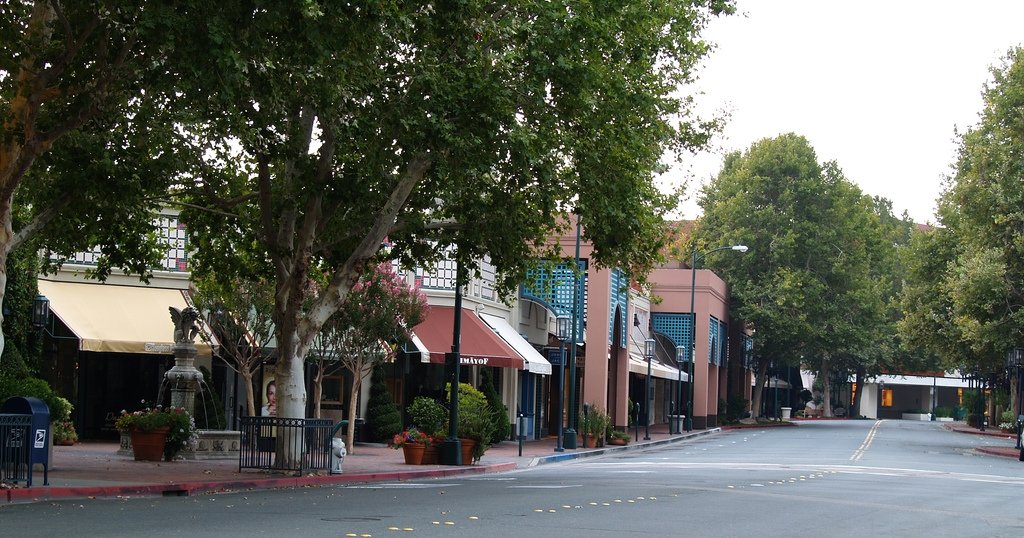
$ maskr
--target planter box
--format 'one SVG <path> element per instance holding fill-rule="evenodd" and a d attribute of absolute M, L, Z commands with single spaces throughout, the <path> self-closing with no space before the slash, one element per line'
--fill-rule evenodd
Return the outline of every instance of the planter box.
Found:
<path fill-rule="evenodd" d="M 937 421 L 942 422 L 952 422 L 954 421 L 953 417 L 937 417 Z"/>
<path fill-rule="evenodd" d="M 904 420 L 908 420 L 929 421 L 931 417 L 929 413 L 902 413 L 901 418 Z"/>

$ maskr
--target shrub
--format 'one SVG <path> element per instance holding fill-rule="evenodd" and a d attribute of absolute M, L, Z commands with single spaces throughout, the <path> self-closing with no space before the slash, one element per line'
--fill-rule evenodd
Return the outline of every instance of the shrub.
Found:
<path fill-rule="evenodd" d="M 467 383 L 459 383 L 458 433 L 460 437 L 472 439 L 476 441 L 473 453 L 473 460 L 478 461 L 490 446 L 490 441 L 493 437 L 494 431 L 493 423 L 487 399 L 483 393 Z M 446 398 L 450 400 L 451 383 L 446 385 Z"/>
<path fill-rule="evenodd" d="M 433 436 L 444 433 L 446 424 L 448 421 L 448 413 L 444 406 L 435 400 L 425 396 L 417 396 L 407 410 L 411 422 L 421 431 Z"/>
<path fill-rule="evenodd" d="M 938 418 L 951 417 L 953 412 L 951 408 L 943 406 L 938 406 L 934 408 L 934 415 Z"/>
<path fill-rule="evenodd" d="M 68 419 L 72 410 L 72 405 L 68 400 L 57 395 L 44 380 L 32 377 L 17 377 L 7 373 L 0 373 L 0 404 L 13 396 L 30 397 L 35 397 L 45 402 L 49 409 L 51 422 Z"/>
<path fill-rule="evenodd" d="M 400 411 L 394 402 L 385 384 L 383 366 L 379 364 L 374 369 L 371 378 L 370 394 L 367 406 L 366 427 L 372 440 L 380 442 L 392 439 L 397 434 L 402 431 L 402 420 Z"/>
<path fill-rule="evenodd" d="M 494 428 L 494 432 L 490 440 L 490 444 L 498 443 L 509 438 L 511 434 L 511 426 L 508 416 L 508 410 L 501 400 L 500 396 L 494 386 L 492 374 L 489 369 L 484 369 L 481 378 L 481 382 L 480 389 L 484 394 L 487 399 L 491 418 Z"/>
<path fill-rule="evenodd" d="M 726 405 L 726 423 L 734 423 L 747 416 L 748 401 L 740 395 L 733 394 L 729 396 Z"/>

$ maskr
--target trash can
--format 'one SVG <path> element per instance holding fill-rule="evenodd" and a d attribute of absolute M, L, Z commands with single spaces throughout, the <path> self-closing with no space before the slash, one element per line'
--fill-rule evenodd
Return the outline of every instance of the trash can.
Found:
<path fill-rule="evenodd" d="M 27 431 L 27 438 L 21 435 L 19 440 L 9 439 L 5 440 L 5 448 L 28 448 L 26 463 L 28 467 L 27 478 L 27 485 L 32 486 L 32 467 L 36 464 L 41 464 L 44 472 L 44 485 L 48 485 L 48 469 L 50 441 L 50 411 L 44 401 L 34 397 L 9 397 L 0 408 L 0 414 L 11 415 L 18 415 L 31 417 Z M 19 444 L 19 447 L 12 447 L 11 444 Z"/>
<path fill-rule="evenodd" d="M 792 408 L 790 407 L 781 407 L 782 419 L 784 420 L 789 419 L 791 418 L 791 414 Z"/>

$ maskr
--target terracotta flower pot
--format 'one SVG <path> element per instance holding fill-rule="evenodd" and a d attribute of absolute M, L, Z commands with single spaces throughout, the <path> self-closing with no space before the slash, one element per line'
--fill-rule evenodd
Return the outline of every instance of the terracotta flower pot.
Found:
<path fill-rule="evenodd" d="M 133 429 L 130 434 L 131 437 L 134 459 L 140 461 L 161 461 L 163 458 L 167 435 L 170 430 L 168 427 L 162 427 L 146 432 Z"/>
<path fill-rule="evenodd" d="M 402 447 L 406 465 L 407 464 L 414 465 L 421 465 L 423 458 L 425 449 L 425 445 L 421 443 L 405 443 Z"/>
<path fill-rule="evenodd" d="M 462 465 L 473 465 L 473 451 L 476 444 L 476 440 L 467 438 L 460 438 L 461 445 L 462 459 Z"/>
<path fill-rule="evenodd" d="M 435 465 L 439 463 L 440 459 L 440 451 L 438 445 L 433 443 L 425 447 L 421 464 L 426 465 Z"/>

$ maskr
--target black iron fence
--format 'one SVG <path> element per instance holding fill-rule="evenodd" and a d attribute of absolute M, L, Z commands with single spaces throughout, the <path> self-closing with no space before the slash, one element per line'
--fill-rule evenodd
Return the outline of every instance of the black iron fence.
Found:
<path fill-rule="evenodd" d="M 27 486 L 31 486 L 32 472 L 31 458 L 32 440 L 30 436 L 32 421 L 32 415 L 16 414 L 0 414 L 0 482 L 15 483 L 25 481 Z"/>
<path fill-rule="evenodd" d="M 337 429 L 330 419 L 302 419 L 254 416 L 256 417 L 240 417 L 241 442 L 239 460 L 239 470 L 250 469 L 305 472 L 310 471 L 322 471 L 329 472 L 331 468 L 331 441 Z"/>

